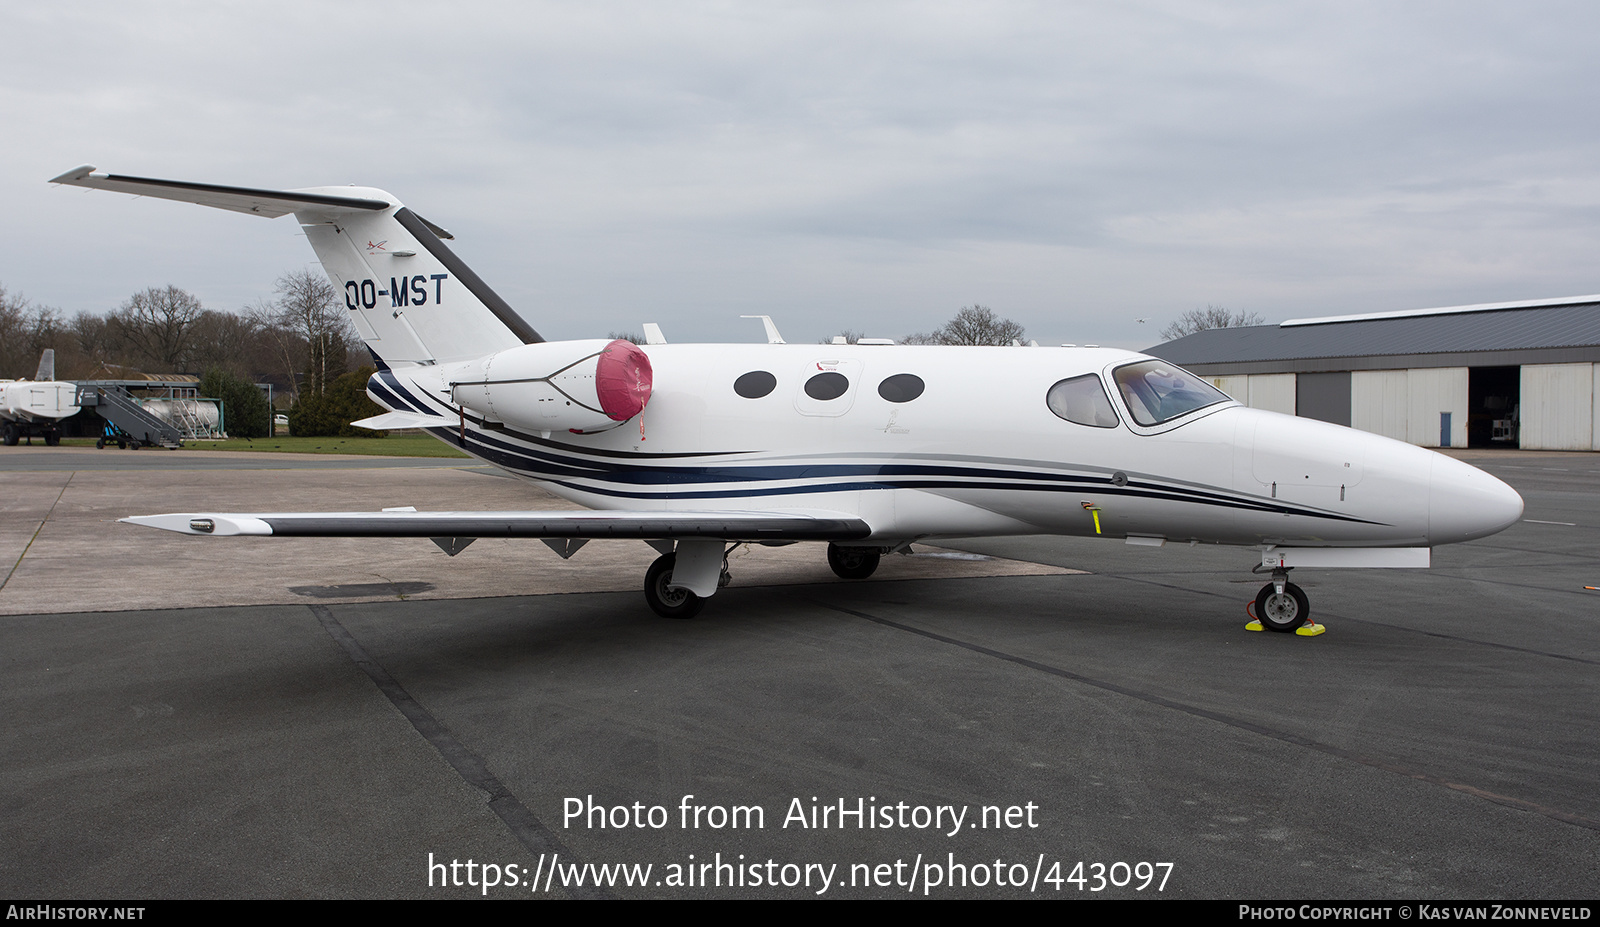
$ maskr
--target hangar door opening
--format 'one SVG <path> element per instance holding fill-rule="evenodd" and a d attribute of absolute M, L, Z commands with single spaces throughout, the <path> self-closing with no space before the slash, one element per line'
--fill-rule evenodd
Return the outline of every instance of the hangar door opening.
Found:
<path fill-rule="evenodd" d="M 1334 424 L 1351 426 L 1351 373 L 1347 371 L 1321 373 L 1300 373 L 1296 380 L 1296 414 Z"/>
<path fill-rule="evenodd" d="M 1518 366 L 1500 367 L 1471 367 L 1469 371 L 1468 446 L 1473 448 L 1486 447 L 1519 447 L 1521 374 Z"/>

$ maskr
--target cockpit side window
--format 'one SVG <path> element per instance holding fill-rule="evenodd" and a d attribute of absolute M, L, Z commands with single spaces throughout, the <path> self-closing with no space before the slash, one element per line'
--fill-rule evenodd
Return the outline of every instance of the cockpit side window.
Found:
<path fill-rule="evenodd" d="M 1177 366 L 1158 360 L 1150 360 L 1117 368 L 1113 373 L 1119 390 L 1136 422 L 1146 426 L 1158 425 L 1198 409 L 1228 401 L 1229 397 L 1199 378 Z"/>
<path fill-rule="evenodd" d="M 1050 388 L 1046 397 L 1048 407 L 1057 416 L 1067 421 L 1092 427 L 1113 428 L 1120 423 L 1098 375 L 1089 374 L 1059 381 Z"/>

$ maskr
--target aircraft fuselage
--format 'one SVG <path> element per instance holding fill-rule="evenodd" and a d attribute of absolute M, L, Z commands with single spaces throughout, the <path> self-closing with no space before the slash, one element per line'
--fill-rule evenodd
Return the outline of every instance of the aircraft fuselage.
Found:
<path fill-rule="evenodd" d="M 1116 370 L 1153 359 L 1127 351 L 1083 348 L 850 345 L 665 345 L 643 346 L 654 372 L 654 391 L 642 415 L 598 434 L 577 434 L 560 427 L 541 428 L 536 398 L 506 393 L 483 415 L 451 400 L 456 390 L 480 375 L 481 362 L 398 368 L 375 375 L 368 394 L 391 409 L 437 415 L 433 435 L 576 502 L 598 509 L 831 511 L 857 514 L 872 527 L 871 541 L 890 544 L 919 538 L 1043 533 L 1161 541 L 1311 547 L 1419 547 L 1480 537 L 1501 530 L 1521 515 L 1521 498 L 1497 479 L 1444 455 L 1350 428 L 1218 402 L 1156 425 L 1140 425 L 1115 381 Z M 1078 424 L 1054 414 L 1045 399 L 1054 384 L 1088 374 L 1101 378 L 1117 420 L 1110 427 Z M 545 354 L 583 355 L 604 341 L 538 344 Z M 813 386 L 819 374 L 831 374 L 827 391 Z M 905 382 L 921 383 L 918 394 L 906 400 Z"/>

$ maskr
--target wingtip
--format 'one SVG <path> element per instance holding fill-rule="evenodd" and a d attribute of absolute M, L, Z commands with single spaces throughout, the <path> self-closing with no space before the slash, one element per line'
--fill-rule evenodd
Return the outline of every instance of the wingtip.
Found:
<path fill-rule="evenodd" d="M 117 519 L 121 522 L 143 527 L 159 529 L 188 535 L 219 536 L 254 535 L 267 537 L 273 533 L 269 525 L 260 519 L 250 515 L 201 513 L 171 513 L 159 515 L 134 516 Z"/>
<path fill-rule="evenodd" d="M 84 164 L 65 172 L 49 181 L 51 183 L 70 183 L 81 181 L 94 173 L 96 169 L 95 165 Z"/>

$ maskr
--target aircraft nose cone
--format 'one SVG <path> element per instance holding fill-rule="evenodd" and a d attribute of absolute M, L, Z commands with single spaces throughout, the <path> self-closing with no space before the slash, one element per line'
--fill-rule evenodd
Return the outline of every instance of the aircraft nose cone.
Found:
<path fill-rule="evenodd" d="M 1523 514 L 1523 501 L 1519 494 L 1504 482 L 1479 469 L 1441 454 L 1436 454 L 1431 468 L 1429 508 L 1429 539 L 1432 544 L 1454 543 L 1492 535 L 1516 523 Z"/>

